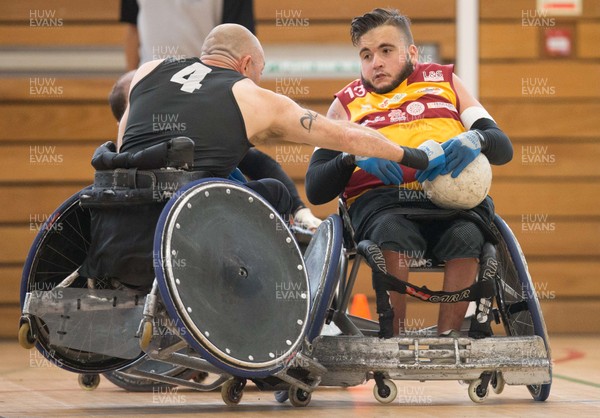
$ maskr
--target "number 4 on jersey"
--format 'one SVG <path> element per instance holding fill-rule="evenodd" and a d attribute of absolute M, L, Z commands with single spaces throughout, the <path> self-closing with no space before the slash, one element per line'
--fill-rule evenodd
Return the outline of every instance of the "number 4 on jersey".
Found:
<path fill-rule="evenodd" d="M 172 82 L 182 84 L 181 91 L 192 93 L 202 86 L 201 82 L 212 69 L 198 62 L 197 62 L 184 68 L 172 76 L 170 80 Z"/>

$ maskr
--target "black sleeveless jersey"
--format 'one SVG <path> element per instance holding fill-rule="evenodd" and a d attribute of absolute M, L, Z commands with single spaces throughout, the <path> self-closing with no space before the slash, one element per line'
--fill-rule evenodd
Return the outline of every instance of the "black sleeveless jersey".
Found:
<path fill-rule="evenodd" d="M 205 65 L 197 57 L 183 60 L 168 59 L 164 61 L 136 84 L 131 92 L 129 113 L 121 151 L 136 152 L 178 136 L 187 136 L 195 142 L 194 169 L 209 172 L 216 177 L 227 177 L 238 164 L 252 145 L 248 140 L 242 115 L 232 91 L 232 85 L 245 77 L 233 70 Z"/>

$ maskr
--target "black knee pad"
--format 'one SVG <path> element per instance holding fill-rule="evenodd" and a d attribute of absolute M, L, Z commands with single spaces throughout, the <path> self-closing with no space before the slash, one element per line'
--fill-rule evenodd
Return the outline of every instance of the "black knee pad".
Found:
<path fill-rule="evenodd" d="M 440 238 L 433 250 L 435 257 L 440 260 L 448 260 L 456 258 L 478 258 L 482 250 L 485 240 L 483 234 L 477 225 L 471 222 L 463 220 L 456 220 Z"/>

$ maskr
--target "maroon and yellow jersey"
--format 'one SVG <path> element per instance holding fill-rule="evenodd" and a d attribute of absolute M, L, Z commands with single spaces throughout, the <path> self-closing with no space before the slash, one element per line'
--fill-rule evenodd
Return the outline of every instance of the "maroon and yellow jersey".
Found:
<path fill-rule="evenodd" d="M 423 64 L 419 63 L 411 75 L 395 89 L 385 94 L 379 94 L 366 88 L 359 79 L 350 83 L 335 95 L 341 103 L 351 121 L 377 130 L 396 144 L 411 147 L 416 147 L 428 139 L 433 139 L 441 143 L 465 131 L 464 127 L 460 119 L 458 99 L 453 83 L 453 65 L 443 65 L 432 63 Z M 383 186 L 381 180 L 357 167 L 345 188 L 344 197 L 350 204 L 361 194 L 372 188 Z M 404 177 L 404 187 L 420 188 L 420 184 L 415 181 L 415 170 L 402 166 Z"/>

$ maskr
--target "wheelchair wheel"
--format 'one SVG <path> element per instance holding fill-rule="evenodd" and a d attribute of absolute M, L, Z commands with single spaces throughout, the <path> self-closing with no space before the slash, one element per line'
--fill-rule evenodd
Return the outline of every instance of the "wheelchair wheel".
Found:
<path fill-rule="evenodd" d="M 307 334 L 308 341 L 311 341 L 321 333 L 327 313 L 333 302 L 334 292 L 337 286 L 340 275 L 339 271 L 342 246 L 342 227 L 341 218 L 337 215 L 331 215 L 323 221 L 315 233 L 304 254 L 304 259 L 310 283 L 311 301 L 310 325 Z"/>
<path fill-rule="evenodd" d="M 520 246 L 509 227 L 500 217 L 496 216 L 495 224 L 503 239 L 498 245 L 497 257 L 499 264 L 499 280 L 497 288 L 497 303 L 506 334 L 510 336 L 539 336 L 543 339 L 549 360 L 551 359 L 551 352 L 548 337 L 539 302 L 528 270 L 526 261 Z M 549 397 L 551 383 L 527 386 L 535 401 L 544 401 Z"/>
<path fill-rule="evenodd" d="M 65 278 L 79 268 L 85 259 L 88 252 L 90 241 L 90 227 L 91 217 L 89 209 L 80 208 L 78 192 L 63 203 L 47 220 L 36 237 L 27 257 L 23 271 L 20 293 L 20 301 L 22 310 L 27 292 L 50 291 Z M 47 327 L 41 319 L 34 316 L 31 320 L 33 331 L 37 338 L 36 347 L 44 356 L 59 367 L 78 373 L 97 373 L 120 368 L 132 362 L 132 359 L 123 359 L 61 346 L 51 345 Z M 87 282 L 86 278 L 78 277 L 70 287 L 75 288 L 86 288 Z"/>
<path fill-rule="evenodd" d="M 221 179 L 205 179 L 189 184 L 178 190 L 178 197 L 169 201 L 163 210 L 155 231 L 154 262 L 158 287 L 169 316 L 187 331 L 182 336 L 203 358 L 225 372 L 238 377 L 254 379 L 268 377 L 287 366 L 287 361 L 301 348 L 308 323 L 310 307 L 310 289 L 304 261 L 292 234 L 276 211 L 257 193 L 240 185 Z M 236 397 L 227 398 L 233 403 Z"/>

